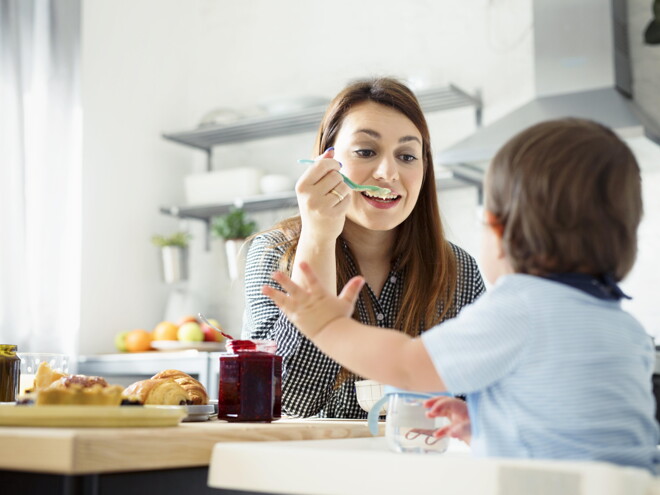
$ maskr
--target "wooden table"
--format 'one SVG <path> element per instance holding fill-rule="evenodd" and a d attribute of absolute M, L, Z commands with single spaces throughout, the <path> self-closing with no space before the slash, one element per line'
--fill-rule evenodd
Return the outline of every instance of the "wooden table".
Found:
<path fill-rule="evenodd" d="M 91 494 L 119 493 L 123 495 L 154 493 L 160 494 L 175 493 L 221 493 L 207 486 L 208 467 L 213 447 L 217 442 L 244 442 L 355 438 L 371 436 L 365 420 L 301 420 L 283 419 L 270 424 L 250 423 L 228 423 L 215 420 L 199 423 L 184 423 L 174 427 L 140 428 L 66 428 L 0 427 L 0 485 L 3 493 Z"/>

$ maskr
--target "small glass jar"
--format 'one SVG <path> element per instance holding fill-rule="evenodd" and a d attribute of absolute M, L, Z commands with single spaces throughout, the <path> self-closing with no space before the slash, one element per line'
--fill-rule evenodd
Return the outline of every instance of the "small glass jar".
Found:
<path fill-rule="evenodd" d="M 220 355 L 219 363 L 218 419 L 230 421 L 257 422 L 270 422 L 281 417 L 281 391 L 282 357 L 275 354 L 277 344 L 273 341 L 255 340 L 227 340 L 226 345 L 228 352 Z"/>
<path fill-rule="evenodd" d="M 18 391 L 20 376 L 20 358 L 16 355 L 17 345 L 12 345 L 0 344 L 0 402 L 12 402 L 16 401 Z"/>

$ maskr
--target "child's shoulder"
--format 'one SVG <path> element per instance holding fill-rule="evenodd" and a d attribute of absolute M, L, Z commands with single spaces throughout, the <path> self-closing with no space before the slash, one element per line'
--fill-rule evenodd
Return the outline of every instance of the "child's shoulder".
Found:
<path fill-rule="evenodd" d="M 635 318 L 622 308 L 619 300 L 602 299 L 570 285 L 538 276 L 516 273 L 501 277 L 490 292 L 492 296 L 501 301 L 505 300 L 510 304 L 517 304 L 537 314 L 561 314 L 566 321 L 580 317 L 594 321 L 607 322 L 630 328 L 642 328 Z"/>
<path fill-rule="evenodd" d="M 534 308 L 557 305 L 565 307 L 567 310 L 572 307 L 581 305 L 592 297 L 567 285 L 533 275 L 518 273 L 504 275 L 500 277 L 489 292 L 493 300 L 499 303 L 506 301 L 510 304 L 520 305 L 521 307 Z"/>

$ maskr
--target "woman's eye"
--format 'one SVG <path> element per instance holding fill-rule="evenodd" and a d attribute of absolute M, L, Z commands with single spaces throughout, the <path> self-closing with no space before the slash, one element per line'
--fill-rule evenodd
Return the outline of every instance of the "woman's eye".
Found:
<path fill-rule="evenodd" d="M 357 156 L 362 157 L 371 157 L 375 155 L 375 151 L 368 149 L 359 149 L 354 152 Z"/>
<path fill-rule="evenodd" d="M 412 162 L 418 159 L 414 155 L 406 154 L 402 154 L 404 155 L 400 155 L 400 159 L 406 162 Z"/>

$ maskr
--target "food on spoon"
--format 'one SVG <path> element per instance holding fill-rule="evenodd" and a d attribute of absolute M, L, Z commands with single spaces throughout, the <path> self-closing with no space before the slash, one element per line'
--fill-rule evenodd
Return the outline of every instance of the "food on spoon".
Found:
<path fill-rule="evenodd" d="M 186 390 L 173 379 L 148 379 L 136 382 L 128 386 L 123 392 L 124 398 L 130 403 L 136 401 L 143 405 L 184 405 L 192 403 Z"/>
<path fill-rule="evenodd" d="M 164 379 L 172 379 L 182 387 L 186 392 L 188 396 L 188 400 L 194 405 L 207 405 L 209 400 L 206 389 L 200 382 L 189 375 L 181 371 L 173 369 L 168 369 L 158 373 L 151 378 L 155 380 Z"/>

